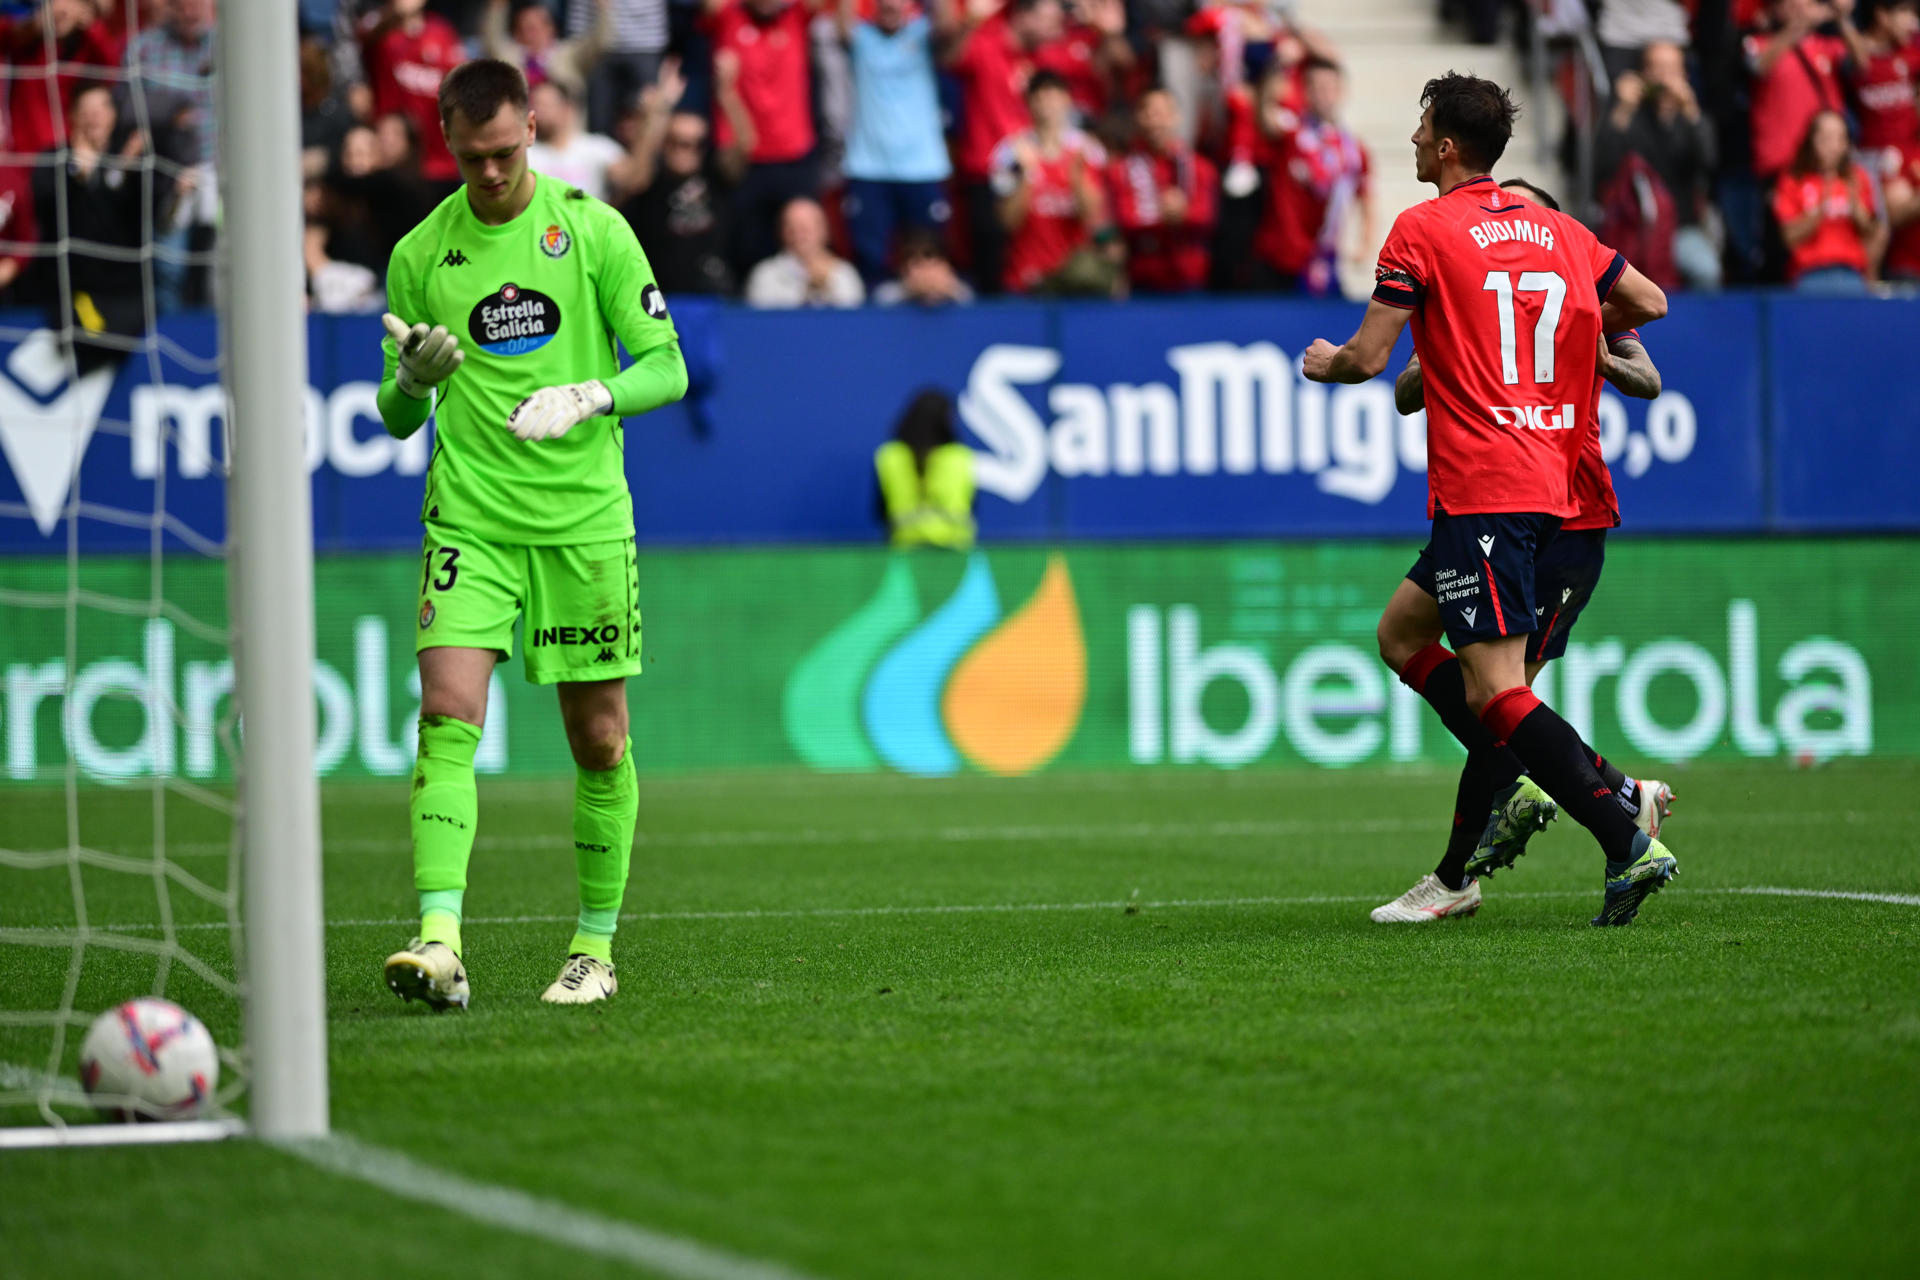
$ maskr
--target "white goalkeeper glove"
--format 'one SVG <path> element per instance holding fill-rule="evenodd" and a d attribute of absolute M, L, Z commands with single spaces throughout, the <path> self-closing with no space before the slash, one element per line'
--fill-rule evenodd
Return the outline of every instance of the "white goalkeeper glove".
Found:
<path fill-rule="evenodd" d="M 443 326 L 431 327 L 421 322 L 410 326 L 391 313 L 382 316 L 383 324 L 398 348 L 399 360 L 396 376 L 397 385 L 404 394 L 416 399 L 427 399 L 437 385 L 447 379 L 460 365 L 464 359 L 457 337 Z"/>
<path fill-rule="evenodd" d="M 510 414 L 506 425 L 519 440 L 533 442 L 559 438 L 574 426 L 588 419 L 612 413 L 613 403 L 612 394 L 601 381 L 588 382 L 543 388 L 521 401 Z"/>

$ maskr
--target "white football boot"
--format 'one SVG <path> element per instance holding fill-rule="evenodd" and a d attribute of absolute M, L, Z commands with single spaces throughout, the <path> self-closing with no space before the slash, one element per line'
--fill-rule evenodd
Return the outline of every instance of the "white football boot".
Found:
<path fill-rule="evenodd" d="M 470 998 L 470 989 L 465 969 L 459 957 L 444 942 L 424 942 L 415 937 L 407 948 L 390 956 L 385 963 L 384 974 L 386 985 L 405 1001 L 420 999 L 437 1012 L 452 1007 L 467 1009 Z"/>
<path fill-rule="evenodd" d="M 1445 918 L 1472 916 L 1482 904 L 1482 894 L 1477 880 L 1469 879 L 1463 889 L 1456 891 L 1446 888 L 1436 875 L 1429 873 L 1400 897 L 1373 910 L 1370 918 L 1377 923 L 1421 923 Z"/>
<path fill-rule="evenodd" d="M 1652 839 L 1659 839 L 1664 821 L 1669 817 L 1675 794 L 1668 784 L 1656 779 L 1636 779 L 1637 787 L 1638 808 L 1634 818 L 1637 827 Z"/>
<path fill-rule="evenodd" d="M 551 1004 L 585 1004 L 605 1000 L 617 993 L 618 985 L 613 966 L 594 957 L 576 953 L 569 956 L 558 977 L 541 995 L 542 1001 Z"/>

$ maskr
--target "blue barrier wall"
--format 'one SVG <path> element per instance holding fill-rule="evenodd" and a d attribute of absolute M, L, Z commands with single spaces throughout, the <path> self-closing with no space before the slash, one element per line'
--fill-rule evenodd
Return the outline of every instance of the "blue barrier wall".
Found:
<path fill-rule="evenodd" d="M 1297 377 L 1297 356 L 1315 336 L 1346 337 L 1362 309 L 1339 303 L 1213 300 L 1112 305 L 1003 303 L 963 310 L 761 313 L 685 300 L 675 306 L 695 387 L 688 401 L 629 424 L 628 461 L 641 540 L 656 543 L 863 541 L 878 537 L 869 457 L 910 395 L 928 384 L 952 391 L 981 458 L 981 524 L 988 538 L 1417 535 L 1424 531 L 1425 421 L 1394 414 L 1388 377 L 1360 387 L 1321 388 Z M 1785 529 L 1920 529 L 1920 391 L 1904 364 L 1920 328 L 1920 302 L 1850 302 L 1752 295 L 1680 299 L 1673 314 L 1645 334 L 1667 388 L 1652 404 L 1603 395 L 1601 431 L 1630 531 L 1722 533 Z M 177 539 L 223 537 L 221 395 L 214 383 L 215 323 L 206 315 L 167 320 L 160 355 L 70 382 L 48 334 L 0 348 L 0 518 L 0 534 L 0 551 L 47 552 L 66 548 L 59 517 L 76 494 L 86 550 L 135 549 L 149 545 L 157 482 L 165 484 L 166 529 Z M 380 328 L 375 317 L 313 317 L 307 430 L 317 545 L 326 551 L 413 546 L 429 440 L 389 440 L 374 407 Z"/>

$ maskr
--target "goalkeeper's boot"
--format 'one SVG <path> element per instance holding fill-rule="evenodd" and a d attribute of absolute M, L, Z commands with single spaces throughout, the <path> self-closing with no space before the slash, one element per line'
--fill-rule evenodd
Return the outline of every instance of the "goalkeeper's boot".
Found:
<path fill-rule="evenodd" d="M 618 985 L 612 965 L 591 956 L 576 953 L 569 956 L 558 977 L 541 996 L 542 1001 L 551 1004 L 585 1004 L 605 1000 L 617 993 Z"/>
<path fill-rule="evenodd" d="M 1449 890 L 1435 874 L 1429 873 L 1405 893 L 1394 900 L 1374 909 L 1370 914 L 1375 923 L 1422 923 L 1445 918 L 1472 916 L 1479 908 L 1483 899 L 1477 881 L 1468 879 L 1463 889 Z"/>
<path fill-rule="evenodd" d="M 1623 864 L 1608 863 L 1602 912 L 1590 922 L 1595 926 L 1623 926 L 1631 923 L 1643 902 L 1677 875 L 1677 860 L 1663 844 L 1642 833 L 1635 836 L 1631 858 Z"/>
<path fill-rule="evenodd" d="M 1641 779 L 1636 782 L 1638 806 L 1634 818 L 1636 825 L 1652 839 L 1658 839 L 1665 821 L 1670 815 L 1675 794 L 1666 783 L 1653 779 Z"/>
<path fill-rule="evenodd" d="M 423 942 L 416 936 L 407 948 L 390 956 L 385 963 L 384 973 L 386 985 L 405 1001 L 419 999 L 438 1012 L 450 1007 L 467 1008 L 471 997 L 467 975 L 459 956 L 444 942 Z"/>
<path fill-rule="evenodd" d="M 1472 877 L 1491 877 L 1496 871 L 1510 867 L 1524 853 L 1531 838 L 1555 819 L 1559 813 L 1558 805 L 1530 778 L 1524 775 L 1494 797 L 1494 804 L 1478 846 L 1465 865 L 1465 873 Z"/>

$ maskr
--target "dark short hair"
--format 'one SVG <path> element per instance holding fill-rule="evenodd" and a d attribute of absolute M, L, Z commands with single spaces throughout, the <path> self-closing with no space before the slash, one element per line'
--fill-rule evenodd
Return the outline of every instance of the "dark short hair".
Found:
<path fill-rule="evenodd" d="M 1544 189 L 1525 179 L 1519 178 L 1510 178 L 1498 184 L 1504 190 L 1522 189 L 1529 193 L 1535 202 L 1555 212 L 1561 212 L 1561 207 L 1557 199 Z"/>
<path fill-rule="evenodd" d="M 1029 79 L 1024 92 L 1029 99 L 1044 89 L 1053 89 L 1070 93 L 1070 87 L 1064 76 L 1057 72 L 1049 69 L 1042 69 L 1034 72 Z"/>
<path fill-rule="evenodd" d="M 1303 64 L 1303 71 L 1308 72 L 1316 70 L 1330 70 L 1337 74 L 1344 75 L 1344 69 L 1340 63 L 1333 59 L 1316 54 L 1308 57 Z"/>
<path fill-rule="evenodd" d="M 949 256 L 942 240 L 938 234 L 928 228 L 911 228 L 902 234 L 898 248 L 898 259 L 903 265 L 908 261 L 931 258 L 947 260 Z"/>
<path fill-rule="evenodd" d="M 1432 128 L 1436 138 L 1450 138 L 1460 151 L 1463 164 L 1474 171 L 1487 172 L 1499 161 L 1512 135 L 1518 108 L 1507 91 L 1491 80 L 1450 72 L 1425 83 L 1420 101 L 1423 108 L 1432 108 Z"/>
<path fill-rule="evenodd" d="M 570 106 L 578 106 L 576 94 L 564 83 L 555 79 L 549 78 L 542 81 L 543 85 L 558 95 Z M 529 100 L 532 89 L 530 84 L 529 89 Z"/>
<path fill-rule="evenodd" d="M 443 128 L 449 128 L 456 112 L 466 117 L 471 124 L 480 125 L 491 121 L 503 106 L 508 105 L 523 113 L 528 109 L 528 83 L 520 69 L 504 61 L 488 58 L 468 61 L 456 67 L 442 79 L 438 93 L 438 107 Z"/>

